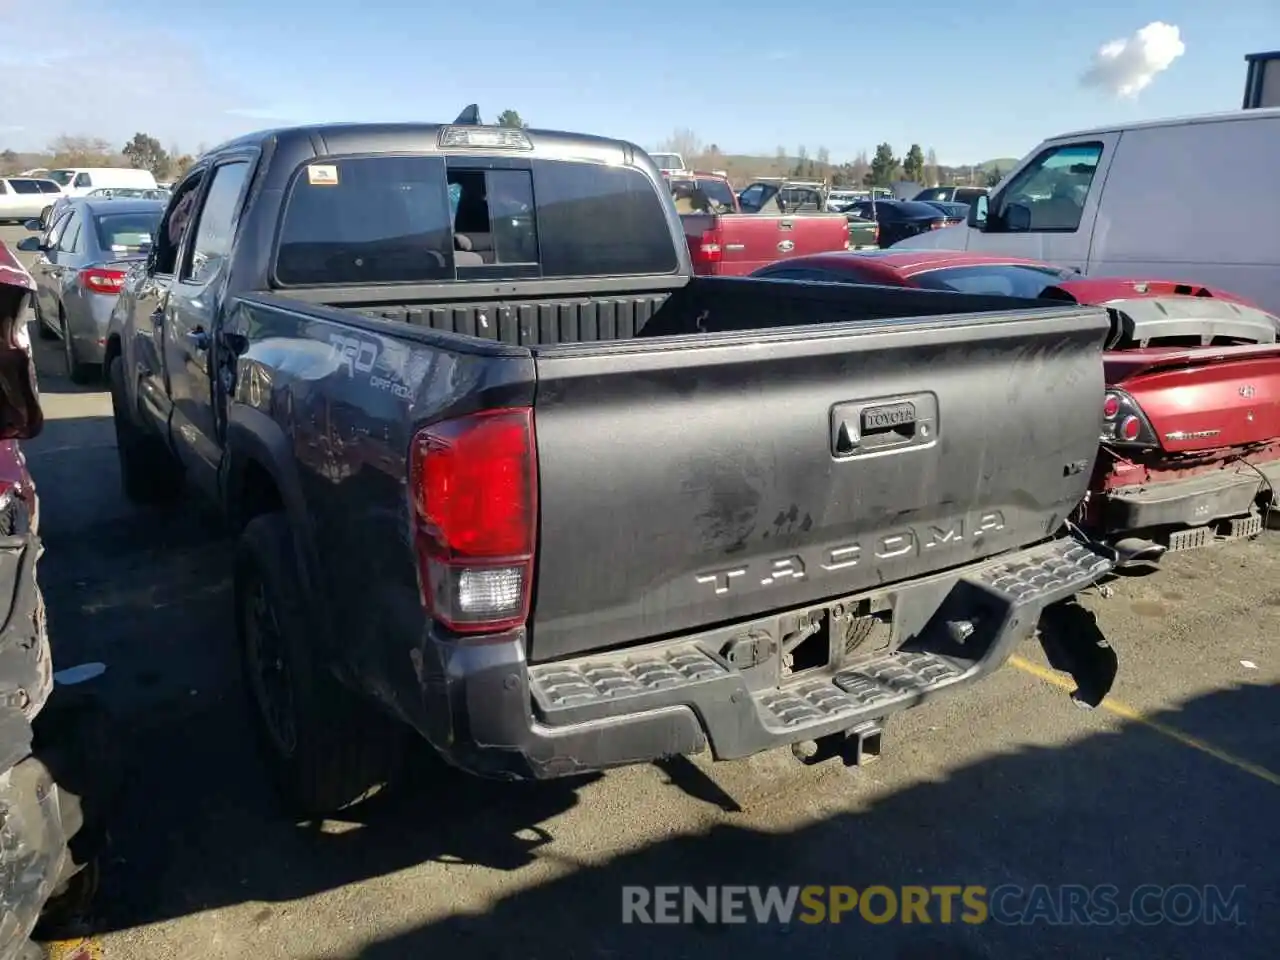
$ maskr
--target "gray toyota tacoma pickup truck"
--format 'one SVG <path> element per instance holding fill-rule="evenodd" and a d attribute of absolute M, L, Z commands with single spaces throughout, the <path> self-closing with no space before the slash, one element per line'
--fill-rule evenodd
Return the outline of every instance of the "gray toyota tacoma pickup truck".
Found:
<path fill-rule="evenodd" d="M 416 730 L 454 765 L 490 778 L 547 778 L 708 750 L 720 760 L 790 745 L 805 759 L 837 754 L 852 762 L 875 748 L 886 716 L 982 678 L 1035 633 L 1043 611 L 1104 576 L 1113 559 L 1072 532 L 1067 518 L 1084 494 L 1098 446 L 1106 311 L 945 293 L 693 276 L 679 218 L 654 163 L 633 144 L 585 136 L 482 126 L 472 108 L 452 124 L 354 124 L 281 129 L 236 139 L 205 154 L 178 184 L 148 260 L 128 277 L 110 326 L 107 355 L 123 485 L 135 501 L 170 501 L 190 489 L 216 503 L 239 537 L 233 592 L 248 689 L 285 795 L 312 813 L 344 807 L 384 780 L 398 752 L 396 731 Z M 1087 674 L 1098 644 L 1086 633 L 1061 645 L 1056 661 Z"/>

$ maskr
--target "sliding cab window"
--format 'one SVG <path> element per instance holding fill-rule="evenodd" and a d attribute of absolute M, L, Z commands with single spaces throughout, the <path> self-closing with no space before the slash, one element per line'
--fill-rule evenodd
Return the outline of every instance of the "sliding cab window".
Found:
<path fill-rule="evenodd" d="M 437 157 L 376 157 L 325 159 L 303 166 L 294 177 L 286 202 L 276 257 L 275 282 L 282 286 L 409 284 L 431 283 L 455 279 L 454 240 L 444 161 Z"/>
<path fill-rule="evenodd" d="M 676 242 L 667 219 L 667 203 L 655 186 L 638 168 L 571 161 L 533 160 L 532 164 L 542 272 L 544 278 L 564 278 L 669 274 L 677 269 Z"/>
<path fill-rule="evenodd" d="M 1029 164 L 1001 191 L 1000 216 L 1007 230 L 1037 232 L 1074 232 L 1080 225 L 1086 200 L 1103 152 L 1103 145 L 1099 141 L 1059 146 L 1046 149 Z"/>
<path fill-rule="evenodd" d="M 448 192 L 452 223 L 453 257 L 459 279 L 539 276 L 538 218 L 535 213 L 532 175 L 528 169 L 479 169 L 450 165 L 447 176 Z"/>

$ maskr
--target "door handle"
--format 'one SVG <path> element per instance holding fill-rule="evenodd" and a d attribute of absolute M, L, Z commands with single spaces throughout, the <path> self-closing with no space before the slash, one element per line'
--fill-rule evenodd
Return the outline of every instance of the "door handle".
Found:
<path fill-rule="evenodd" d="M 779 221 L 779 230 L 791 230 L 793 227 L 793 221 L 789 219 L 784 219 Z"/>
<path fill-rule="evenodd" d="M 197 328 L 187 331 L 185 337 L 193 349 L 201 351 L 208 351 L 210 343 L 209 334 L 201 328 Z"/>

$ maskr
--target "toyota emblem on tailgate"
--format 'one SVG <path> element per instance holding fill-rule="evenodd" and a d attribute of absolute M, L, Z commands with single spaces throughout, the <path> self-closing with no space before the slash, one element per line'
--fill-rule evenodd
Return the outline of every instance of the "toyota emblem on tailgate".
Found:
<path fill-rule="evenodd" d="M 1250 385 L 1244 385 L 1239 388 L 1239 395 L 1243 398 L 1251 398 L 1255 396 L 1256 390 L 1254 386 Z"/>

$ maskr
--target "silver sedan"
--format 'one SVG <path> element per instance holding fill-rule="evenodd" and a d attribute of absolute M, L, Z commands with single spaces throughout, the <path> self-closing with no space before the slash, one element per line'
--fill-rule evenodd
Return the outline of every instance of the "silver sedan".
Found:
<path fill-rule="evenodd" d="M 107 324 L 128 270 L 147 257 L 166 204 L 157 200 L 102 199 L 80 198 L 69 202 L 42 236 L 24 238 L 18 245 L 18 250 L 40 253 L 31 270 L 37 286 L 35 308 L 38 331 L 43 338 L 61 337 L 70 380 L 81 385 L 101 376 Z M 38 222 L 30 221 L 27 228 L 38 229 Z"/>

